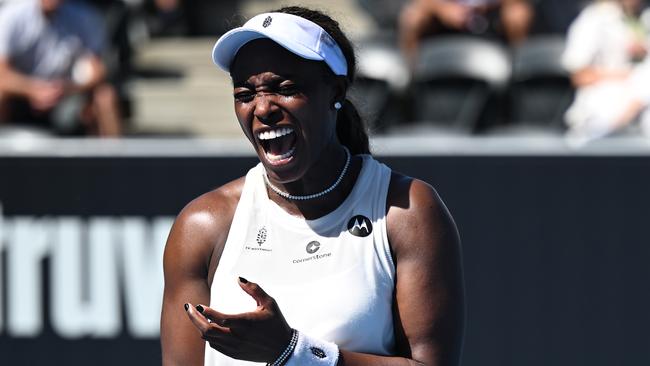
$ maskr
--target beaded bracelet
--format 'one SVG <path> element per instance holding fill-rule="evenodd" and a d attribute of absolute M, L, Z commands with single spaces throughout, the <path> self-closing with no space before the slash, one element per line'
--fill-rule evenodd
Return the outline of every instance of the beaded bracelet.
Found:
<path fill-rule="evenodd" d="M 283 366 L 286 362 L 293 352 L 296 346 L 299 337 L 299 333 L 296 329 L 292 329 L 292 334 L 291 339 L 287 347 L 279 357 L 275 361 L 271 363 L 267 363 L 266 366 Z"/>

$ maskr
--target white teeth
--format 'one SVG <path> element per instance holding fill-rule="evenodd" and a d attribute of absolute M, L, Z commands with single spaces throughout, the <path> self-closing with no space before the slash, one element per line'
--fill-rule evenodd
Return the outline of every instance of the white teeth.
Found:
<path fill-rule="evenodd" d="M 258 134 L 258 138 L 261 140 L 268 140 L 273 139 L 279 137 L 281 137 L 294 132 L 292 128 L 286 127 L 281 127 L 283 128 L 276 129 L 269 131 L 262 132 Z"/>
<path fill-rule="evenodd" d="M 295 150 L 295 147 L 292 147 L 289 151 L 281 155 L 274 155 L 268 152 L 267 151 L 266 155 L 269 161 L 273 161 L 273 162 L 282 160 L 291 157 Z"/>

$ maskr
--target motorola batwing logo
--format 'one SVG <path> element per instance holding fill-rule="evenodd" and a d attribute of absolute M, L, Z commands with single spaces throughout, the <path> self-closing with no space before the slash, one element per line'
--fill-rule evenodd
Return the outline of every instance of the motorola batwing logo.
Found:
<path fill-rule="evenodd" d="M 369 235 L 372 231 L 372 224 L 370 220 L 366 217 L 361 215 L 353 216 L 349 221 L 347 226 L 350 233 L 355 236 L 361 237 L 365 237 Z"/>
<path fill-rule="evenodd" d="M 313 241 L 309 243 L 308 243 L 306 247 L 306 249 L 307 253 L 312 254 L 316 253 L 320 248 L 320 244 L 321 245 L 318 241 Z"/>

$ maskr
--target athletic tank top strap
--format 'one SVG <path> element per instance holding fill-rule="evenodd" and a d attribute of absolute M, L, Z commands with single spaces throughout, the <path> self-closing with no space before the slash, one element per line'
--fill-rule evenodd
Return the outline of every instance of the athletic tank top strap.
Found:
<path fill-rule="evenodd" d="M 260 184 L 259 180 L 263 179 L 259 172 L 260 168 L 264 170 L 260 163 L 259 165 L 249 170 L 246 175 L 243 189 L 237 206 L 235 212 L 223 251 L 219 260 L 213 284 L 216 280 L 217 275 L 230 272 L 241 252 L 241 247 L 235 243 L 244 243 L 249 235 L 249 233 L 240 229 L 253 226 L 250 224 L 257 221 L 256 211 L 251 209 L 254 205 L 255 196 L 259 194 Z"/>

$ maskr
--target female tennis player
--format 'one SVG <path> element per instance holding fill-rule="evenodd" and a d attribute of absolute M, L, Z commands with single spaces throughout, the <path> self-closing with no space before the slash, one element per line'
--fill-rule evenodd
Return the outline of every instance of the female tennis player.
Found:
<path fill-rule="evenodd" d="M 458 365 L 463 335 L 464 297 L 459 240 L 454 221 L 433 188 L 425 183 L 390 170 L 370 156 L 367 136 L 356 109 L 346 98 L 346 92 L 354 78 L 355 60 L 352 46 L 335 21 L 320 12 L 298 7 L 290 7 L 258 15 L 219 38 L 213 50 L 213 61 L 232 76 L 235 112 L 242 129 L 261 161 L 244 176 L 192 201 L 179 215 L 171 231 L 164 255 L 165 285 L 161 329 L 163 365 L 367 365 Z"/>

